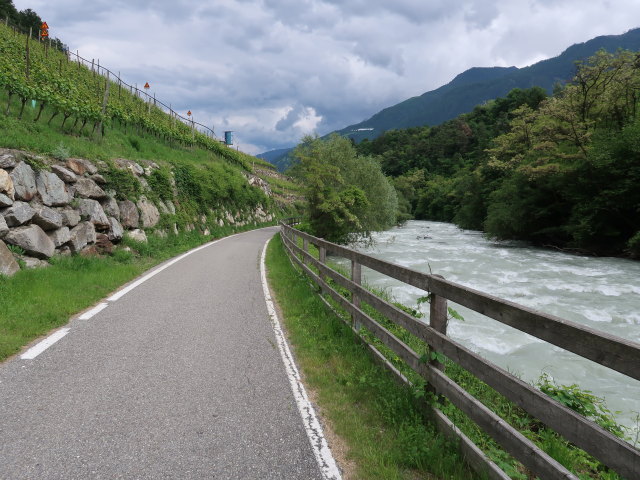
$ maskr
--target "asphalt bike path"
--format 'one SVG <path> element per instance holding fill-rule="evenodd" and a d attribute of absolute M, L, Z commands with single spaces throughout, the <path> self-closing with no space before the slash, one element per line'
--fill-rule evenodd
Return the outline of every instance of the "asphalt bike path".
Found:
<path fill-rule="evenodd" d="M 283 361 L 281 332 L 272 325 L 273 307 L 266 304 L 260 267 L 264 244 L 278 229 L 269 227 L 220 240 L 160 266 L 89 310 L 36 346 L 0 366 L 0 479 L 84 479 L 88 478 L 165 479 L 339 479 L 339 474 L 309 408 L 300 405 L 300 397 L 306 397 L 300 386 L 292 386 L 297 371 Z"/>

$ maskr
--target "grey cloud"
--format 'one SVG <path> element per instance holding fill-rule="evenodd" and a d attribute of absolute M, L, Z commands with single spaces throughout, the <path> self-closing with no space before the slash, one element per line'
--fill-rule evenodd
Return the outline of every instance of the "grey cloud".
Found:
<path fill-rule="evenodd" d="M 301 105 L 297 105 L 290 109 L 288 113 L 277 122 L 275 126 L 275 129 L 281 132 L 290 129 L 303 113 L 304 107 Z"/>
<path fill-rule="evenodd" d="M 121 70 L 127 82 L 142 84 L 148 80 L 159 98 L 181 111 L 190 109 L 206 124 L 216 125 L 216 130 L 236 130 L 239 141 L 254 153 L 298 142 L 304 132 L 295 123 L 309 114 L 305 107 L 311 106 L 322 120 L 315 126 L 320 135 L 365 119 L 385 107 L 438 87 L 471 66 L 512 65 L 559 53 L 570 44 L 602 33 L 620 33 L 635 26 L 634 19 L 640 18 L 640 3 L 630 0 L 584 2 L 577 0 L 515 0 L 508 2 L 481 0 L 242 0 L 139 0 L 134 2 L 122 0 L 14 0 L 19 9 L 32 8 L 50 23 L 53 33 L 88 58 L 95 57 L 114 71 Z"/>

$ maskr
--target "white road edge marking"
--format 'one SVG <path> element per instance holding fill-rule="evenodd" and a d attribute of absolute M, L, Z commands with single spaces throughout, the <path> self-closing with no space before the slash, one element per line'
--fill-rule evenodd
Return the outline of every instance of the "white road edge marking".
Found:
<path fill-rule="evenodd" d="M 189 251 L 177 257 L 163 265 L 137 280 L 128 286 L 117 292 L 113 295 L 107 298 L 107 301 L 114 302 L 118 300 L 129 292 L 156 275 L 186 257 L 192 254 L 219 242 L 248 232 L 242 232 L 225 237 L 200 246 Z"/>
<path fill-rule="evenodd" d="M 30 360 L 35 358 L 66 335 L 69 332 L 70 328 L 62 328 L 32 347 L 23 354 L 22 354 L 20 358 L 26 360 Z"/>
<path fill-rule="evenodd" d="M 294 360 L 283 333 L 269 290 L 266 277 L 265 259 L 267 247 L 271 238 L 265 244 L 262 252 L 260 265 L 261 277 L 264 295 L 269 315 L 283 362 L 289 379 L 290 385 L 308 437 L 323 478 L 327 480 L 341 480 L 341 474 L 325 438 L 323 434 L 322 427 L 309 400 Z"/>
<path fill-rule="evenodd" d="M 103 302 L 91 309 L 82 314 L 79 318 L 81 320 L 87 320 L 91 318 L 98 313 L 104 309 L 108 306 L 108 303 Z"/>

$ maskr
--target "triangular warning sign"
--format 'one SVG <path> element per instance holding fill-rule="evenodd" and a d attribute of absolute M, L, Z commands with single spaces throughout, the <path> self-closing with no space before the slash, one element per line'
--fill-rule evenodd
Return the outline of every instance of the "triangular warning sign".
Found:
<path fill-rule="evenodd" d="M 146 89 L 150 88 L 150 86 L 148 82 L 146 82 L 144 86 L 145 90 Z"/>
<path fill-rule="evenodd" d="M 48 22 L 43 22 L 42 26 L 41 24 L 41 29 L 43 29 L 44 30 L 49 28 L 48 24 L 46 23 Z"/>

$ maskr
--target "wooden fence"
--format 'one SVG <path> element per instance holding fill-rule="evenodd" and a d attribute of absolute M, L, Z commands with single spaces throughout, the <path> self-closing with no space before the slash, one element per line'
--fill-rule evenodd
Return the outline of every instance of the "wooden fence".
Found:
<path fill-rule="evenodd" d="M 361 309 L 361 302 L 365 302 L 391 321 L 425 342 L 431 350 L 441 354 L 462 367 L 572 443 L 590 454 L 628 480 L 640 479 L 640 451 L 604 429 L 446 336 L 448 299 L 505 324 L 640 381 L 640 345 L 560 318 L 536 311 L 446 280 L 438 275 L 427 274 L 377 259 L 297 230 L 288 223 L 281 223 L 281 235 L 288 254 L 322 290 L 351 315 L 354 330 L 358 331 L 361 325 L 371 332 L 426 381 L 434 393 L 446 397 L 517 460 L 541 479 L 578 479 L 574 475 L 443 373 L 443 365 L 436 360 L 422 361 L 418 354 L 391 332 Z M 361 286 L 362 265 L 427 292 L 430 297 L 430 315 L 428 324 L 415 318 Z M 446 434 L 459 439 L 463 453 L 471 466 L 494 479 L 509 479 L 507 475 L 500 469 L 436 407 L 430 407 L 439 428 Z M 346 277 L 326 265 L 327 252 L 351 261 L 351 278 Z M 404 382 L 409 382 L 375 347 L 369 345 L 377 358 Z M 325 279 L 329 279 L 351 293 L 351 300 L 337 292 Z M 318 248 L 318 260 L 309 253 L 309 243 Z"/>

